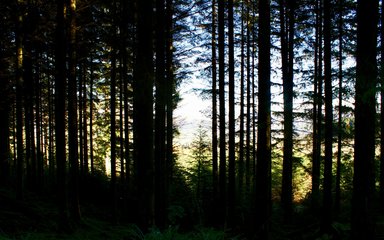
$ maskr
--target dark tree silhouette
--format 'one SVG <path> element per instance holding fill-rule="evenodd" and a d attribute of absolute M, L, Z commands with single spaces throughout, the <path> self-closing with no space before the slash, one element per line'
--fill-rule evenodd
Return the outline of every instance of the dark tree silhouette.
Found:
<path fill-rule="evenodd" d="M 352 204 L 351 231 L 351 239 L 374 239 L 375 230 L 374 229 L 374 217 L 375 173 L 374 169 L 375 147 L 375 120 L 376 110 L 375 87 L 377 83 L 377 65 L 376 58 L 378 11 L 378 0 L 365 1 L 359 0 L 357 10 L 357 35 L 356 68 L 355 125 L 355 144 L 353 188 Z"/>
<path fill-rule="evenodd" d="M 256 211 L 255 215 L 257 219 L 255 229 L 258 234 L 260 239 L 269 239 L 270 229 L 271 203 L 271 92 L 270 69 L 271 71 L 270 49 L 271 45 L 270 38 L 271 34 L 270 21 L 270 0 L 259 0 L 259 34 L 258 38 L 259 56 L 259 79 L 258 110 L 259 115 L 258 122 L 257 162 L 256 177 L 256 204 L 255 202 Z"/>
<path fill-rule="evenodd" d="M 137 20 L 137 37 L 136 60 L 134 74 L 134 131 L 135 153 L 135 158 L 137 169 L 137 189 L 139 197 L 139 221 L 140 225 L 143 229 L 147 229 L 155 223 L 154 200 L 154 169 L 153 136 L 153 87 L 154 81 L 153 50 L 153 40 L 152 27 L 153 21 L 152 17 L 153 13 L 153 1 L 141 1 L 137 2 L 138 19 Z"/>

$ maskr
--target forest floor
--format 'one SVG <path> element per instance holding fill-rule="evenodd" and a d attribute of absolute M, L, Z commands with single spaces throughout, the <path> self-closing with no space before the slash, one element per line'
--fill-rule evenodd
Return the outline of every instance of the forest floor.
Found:
<path fill-rule="evenodd" d="M 46 198 L 30 193 L 26 193 L 23 201 L 16 200 L 14 193 L 4 189 L 0 189 L 0 240 L 9 240 L 18 239 L 23 240 L 52 239 L 77 239 L 81 240 L 92 239 L 142 239 L 136 237 L 141 235 L 140 230 L 136 229 L 132 226 L 129 227 L 116 224 L 112 224 L 106 220 L 95 217 L 88 218 L 83 216 L 81 222 L 71 225 L 70 230 L 62 231 L 62 227 L 58 225 L 58 212 L 55 203 Z"/>
<path fill-rule="evenodd" d="M 16 200 L 15 193 L 7 189 L 0 188 L 0 240 L 38 240 L 61 239 L 68 240 L 72 239 L 77 240 L 119 239 L 124 240 L 161 240 L 165 239 L 170 240 L 226 240 L 224 239 L 243 240 L 247 238 L 235 232 L 229 233 L 225 231 L 206 228 L 194 228 L 187 232 L 181 232 L 178 228 L 174 227 L 165 230 L 161 232 L 155 229 L 145 234 L 135 225 L 126 223 L 114 224 L 105 215 L 105 209 L 101 209 L 96 206 L 82 206 L 83 216 L 81 221 L 76 223 L 72 224 L 69 230 L 63 231 L 61 226 L 58 223 L 58 214 L 56 203 L 52 201 L 52 196 L 44 196 L 32 193 L 26 193 L 23 201 Z M 271 234 L 271 239 L 276 240 L 287 240 L 291 239 L 300 240 L 305 240 L 348 239 L 350 231 L 347 216 L 338 222 L 334 222 L 333 226 L 335 233 L 331 236 L 320 233 L 320 226 L 319 222 L 304 210 L 298 207 L 295 213 L 295 221 L 291 224 L 285 224 L 282 219 L 279 211 L 275 209 L 272 219 Z M 384 230 L 384 218 L 380 218 L 377 225 Z M 380 234 L 376 239 L 384 239 L 384 234 Z"/>

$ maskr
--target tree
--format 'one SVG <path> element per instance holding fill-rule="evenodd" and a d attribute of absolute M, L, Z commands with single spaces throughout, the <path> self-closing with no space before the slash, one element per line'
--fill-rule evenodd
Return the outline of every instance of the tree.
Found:
<path fill-rule="evenodd" d="M 155 83 L 156 87 L 155 118 L 155 162 L 156 204 L 156 224 L 160 227 L 164 227 L 166 223 L 166 202 L 167 194 L 164 194 L 166 189 L 165 182 L 166 175 L 165 170 L 166 150 L 165 152 L 166 136 L 166 102 L 165 67 L 165 49 L 166 45 L 165 38 L 165 4 L 164 0 L 156 0 L 156 74 L 156 79 Z"/>
<path fill-rule="evenodd" d="M 331 0 L 325 0 L 324 3 L 324 64 L 325 110 L 325 138 L 324 175 L 324 183 L 323 187 L 324 191 L 323 201 L 323 230 L 328 232 L 331 226 L 332 220 L 332 160 L 333 130 L 332 126 L 333 124 L 333 109 L 332 102 L 333 98 L 332 87 L 332 77 L 331 54 Z"/>
<path fill-rule="evenodd" d="M 57 0 L 56 32 L 55 61 L 56 72 L 55 79 L 55 137 L 56 141 L 55 145 L 56 161 L 57 165 L 58 201 L 61 222 L 59 226 L 66 227 L 68 223 L 68 204 L 66 180 L 66 143 L 65 128 L 66 110 L 65 106 L 66 100 L 66 74 L 65 76 L 66 68 L 66 45 L 65 38 L 66 40 L 65 31 L 65 5 L 63 0 Z"/>
<path fill-rule="evenodd" d="M 70 210 L 71 216 L 74 220 L 78 221 L 81 217 L 79 203 L 79 173 L 78 150 L 78 109 L 77 92 L 76 69 L 76 0 L 71 0 L 70 3 L 69 10 L 70 14 L 69 19 L 69 45 L 68 43 L 69 59 L 68 94 L 68 143 L 69 153 L 70 175 L 70 194 L 71 206 Z"/>
<path fill-rule="evenodd" d="M 381 86 L 380 91 L 381 102 L 380 115 L 380 169 L 380 201 L 381 203 L 384 199 L 384 23 L 384 6 L 382 1 L 381 9 L 380 22 L 381 22 L 380 35 L 381 44 L 380 53 L 381 60 L 380 65 L 380 82 Z"/>
<path fill-rule="evenodd" d="M 110 92 L 111 96 L 110 103 L 110 109 L 111 113 L 110 122 L 111 129 L 110 130 L 111 155 L 111 162 L 110 160 L 111 168 L 111 189 L 112 211 L 112 221 L 117 223 L 118 218 L 117 213 L 118 209 L 117 204 L 117 184 L 116 161 L 117 150 L 116 121 L 116 102 L 117 72 L 117 44 L 116 39 L 117 37 L 116 20 L 117 19 L 113 18 L 112 34 L 113 34 L 111 54 L 110 85 Z M 116 15 L 116 3 L 114 0 L 112 7 L 112 12 Z"/>
<path fill-rule="evenodd" d="M 229 150 L 228 171 L 228 224 L 233 227 L 235 223 L 236 190 L 235 167 L 235 109 L 235 83 L 234 60 L 234 26 L 233 11 L 234 9 L 233 0 L 229 0 L 228 5 L 228 41 L 229 55 L 228 57 L 229 65 L 229 113 L 228 111 L 229 118 L 228 123 L 229 121 L 228 133 L 229 131 L 229 139 L 228 146 Z"/>
<path fill-rule="evenodd" d="M 212 70 L 212 128 L 212 173 L 213 195 L 213 199 L 217 199 L 218 195 L 218 149 L 217 126 L 217 63 L 216 50 L 217 52 L 216 45 L 216 0 L 212 0 L 212 29 L 211 38 Z M 212 208 L 215 209 L 215 206 Z"/>
<path fill-rule="evenodd" d="M 23 199 L 23 191 L 24 185 L 23 181 L 24 159 L 24 154 L 23 131 L 23 101 L 24 91 L 23 68 L 23 19 L 24 13 L 20 11 L 23 9 L 24 1 L 18 0 L 17 3 L 19 6 L 18 19 L 17 23 L 16 40 L 17 55 L 16 64 L 16 125 L 17 131 L 16 135 L 17 145 L 17 160 L 16 164 L 17 168 L 17 185 L 16 194 L 19 199 Z"/>
<path fill-rule="evenodd" d="M 220 156 L 219 165 L 219 204 L 220 208 L 218 217 L 219 221 L 225 221 L 226 217 L 226 180 L 227 182 L 226 173 L 226 123 L 225 119 L 226 115 L 225 104 L 225 21 L 224 23 L 225 7 L 224 0 L 218 0 L 218 62 L 219 70 L 218 74 L 219 88 L 219 141 Z"/>
<path fill-rule="evenodd" d="M 147 229 L 155 223 L 154 218 L 154 167 L 153 138 L 153 85 L 154 81 L 153 50 L 152 20 L 153 10 L 153 1 L 150 0 L 145 2 L 141 1 L 137 2 L 138 19 L 137 20 L 137 33 L 136 60 L 134 72 L 134 130 L 135 158 L 137 169 L 137 186 L 139 206 L 139 221 L 140 225 L 143 229 Z"/>
<path fill-rule="evenodd" d="M 315 1 L 316 23 L 315 25 L 314 68 L 314 83 L 313 106 L 313 142 L 312 165 L 312 194 L 311 199 L 312 203 L 312 208 L 315 212 L 319 209 L 320 187 L 320 171 L 322 132 L 322 113 L 323 91 L 323 83 L 322 79 L 323 69 L 323 43 L 323 30 L 322 32 L 323 25 L 323 21 L 322 14 L 323 16 L 322 4 L 322 0 L 318 1 Z"/>
<path fill-rule="evenodd" d="M 256 209 L 256 232 L 260 234 L 259 239 L 269 239 L 270 227 L 271 201 L 271 89 L 270 72 L 271 68 L 270 51 L 271 44 L 270 39 L 271 32 L 270 23 L 270 0 L 259 0 L 259 34 L 258 38 L 259 56 L 259 80 L 258 111 L 259 115 L 258 122 L 257 162 L 256 177 L 256 201 L 255 205 Z"/>
<path fill-rule="evenodd" d="M 280 3 L 280 21 L 281 47 L 282 69 L 284 100 L 284 133 L 283 166 L 282 189 L 281 201 L 286 221 L 290 221 L 292 213 L 292 200 L 293 196 L 292 189 L 292 175 L 293 145 L 293 58 L 294 24 L 294 8 L 295 0 L 288 0 L 288 3 L 283 0 Z M 286 19 L 286 15 L 289 17 Z"/>
<path fill-rule="evenodd" d="M 344 1 L 340 0 L 338 7 L 339 7 L 338 11 L 339 15 L 338 22 L 338 28 L 339 32 L 338 39 L 339 43 L 338 62 L 339 67 L 338 70 L 339 89 L 338 96 L 338 105 L 339 109 L 338 116 L 338 127 L 337 158 L 336 175 L 335 190 L 335 210 L 337 215 L 340 211 L 340 205 L 341 191 L 340 187 L 341 179 L 341 169 L 342 147 L 342 135 L 343 131 L 342 126 L 342 116 L 343 110 L 342 112 L 343 98 L 342 100 L 343 94 L 343 37 L 343 15 Z"/>
<path fill-rule="evenodd" d="M 355 144 L 353 188 L 351 226 L 351 239 L 374 239 L 374 217 L 375 173 L 374 169 L 375 147 L 375 110 L 376 104 L 375 93 L 375 89 L 377 81 L 377 65 L 376 58 L 377 34 L 378 12 L 378 0 L 365 1 L 359 0 L 357 3 L 357 39 L 356 62 L 356 81 L 355 112 Z"/>

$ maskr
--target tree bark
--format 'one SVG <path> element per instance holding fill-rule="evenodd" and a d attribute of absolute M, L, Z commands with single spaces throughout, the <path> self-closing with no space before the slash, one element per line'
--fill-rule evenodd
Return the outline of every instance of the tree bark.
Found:
<path fill-rule="evenodd" d="M 166 207 L 167 195 L 165 192 L 166 187 L 165 182 L 166 175 L 165 170 L 166 153 L 165 149 L 166 139 L 166 93 L 165 70 L 165 49 L 166 45 L 165 32 L 165 5 L 164 0 L 156 0 L 156 75 L 155 86 L 156 84 L 155 107 L 155 178 L 156 194 L 155 198 L 156 210 L 156 224 L 161 228 L 165 227 L 166 223 Z"/>
<path fill-rule="evenodd" d="M 55 55 L 56 60 L 55 93 L 55 139 L 57 171 L 57 178 L 58 200 L 60 219 L 59 226 L 66 228 L 68 225 L 68 203 L 66 177 L 66 137 L 65 133 L 66 125 L 65 121 L 66 117 L 66 109 L 65 105 L 66 101 L 66 90 L 67 86 L 66 81 L 66 54 L 65 17 L 65 7 L 64 0 L 57 0 L 57 17 Z"/>
<path fill-rule="evenodd" d="M 375 181 L 374 161 L 375 157 L 375 131 L 376 101 L 375 97 L 377 80 L 377 64 L 376 59 L 378 12 L 378 0 L 373 0 L 369 1 L 365 0 L 358 0 L 357 15 L 357 34 L 356 71 L 355 120 L 355 145 L 353 186 L 352 205 L 351 230 L 351 239 L 374 239 L 375 235 L 374 209 Z"/>
<path fill-rule="evenodd" d="M 139 224 L 142 229 L 147 229 L 155 223 L 154 218 L 154 161 L 153 138 L 153 85 L 154 81 L 153 50 L 152 20 L 153 10 L 153 0 L 146 1 L 137 1 L 138 10 L 137 19 L 137 44 L 136 61 L 134 73 L 134 124 L 135 158 L 137 169 L 137 188 L 139 195 Z"/>
<path fill-rule="evenodd" d="M 219 123 L 220 121 L 219 130 L 219 138 L 220 142 L 219 145 L 220 153 L 219 176 L 219 203 L 220 208 L 218 218 L 224 224 L 226 217 L 226 181 L 227 181 L 226 174 L 226 123 L 225 119 L 226 115 L 225 106 L 225 25 L 224 21 L 225 9 L 225 5 L 224 0 L 218 0 L 218 46 L 219 78 Z"/>
<path fill-rule="evenodd" d="M 234 22 L 233 11 L 234 9 L 233 0 L 228 0 L 228 37 L 229 53 L 228 57 L 229 71 L 229 108 L 228 112 L 229 120 L 229 130 L 228 128 L 229 135 L 228 150 L 229 148 L 228 171 L 228 224 L 230 227 L 234 227 L 236 220 L 235 216 L 236 206 L 236 199 L 235 166 L 235 102 L 235 84 L 234 61 Z"/>
<path fill-rule="evenodd" d="M 282 56 L 282 63 L 284 106 L 284 137 L 283 160 L 282 194 L 281 197 L 282 206 L 284 213 L 284 217 L 287 222 L 291 221 L 292 213 L 292 202 L 293 198 L 292 183 L 292 171 L 293 149 L 293 48 L 294 26 L 294 0 L 288 0 L 288 3 L 283 0 L 280 3 L 281 38 Z M 288 18 L 285 17 L 287 14 Z"/>
<path fill-rule="evenodd" d="M 69 65 L 68 88 L 68 148 L 69 154 L 70 176 L 70 212 L 71 216 L 75 221 L 79 221 L 81 217 L 80 211 L 79 200 L 79 173 L 78 150 L 78 115 L 77 113 L 78 109 L 77 92 L 76 69 L 76 0 L 71 0 L 69 8 L 69 47 L 68 45 L 69 62 L 68 67 Z"/>
<path fill-rule="evenodd" d="M 269 239 L 271 208 L 271 92 L 270 69 L 271 71 L 270 49 L 271 45 L 270 40 L 271 33 L 270 22 L 270 0 L 259 0 L 259 34 L 258 38 L 259 54 L 259 84 L 258 107 L 259 116 L 258 121 L 257 164 L 256 175 L 256 201 L 255 205 L 256 209 L 256 232 L 259 233 L 259 239 Z"/>
<path fill-rule="evenodd" d="M 332 77 L 331 54 L 331 0 L 325 0 L 324 3 L 324 64 L 325 110 L 325 144 L 324 169 L 323 202 L 323 219 L 322 223 L 323 231 L 328 232 L 331 230 L 332 218 L 332 159 L 333 153 L 332 149 L 333 143 L 333 107 L 332 102 L 333 98 L 332 87 Z"/>

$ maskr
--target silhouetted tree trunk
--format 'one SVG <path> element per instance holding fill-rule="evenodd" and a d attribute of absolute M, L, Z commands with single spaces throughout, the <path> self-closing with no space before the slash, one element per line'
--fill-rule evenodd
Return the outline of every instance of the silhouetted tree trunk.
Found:
<path fill-rule="evenodd" d="M 56 28 L 55 65 L 56 63 L 55 90 L 55 137 L 56 141 L 55 145 L 56 149 L 57 177 L 58 205 L 59 203 L 60 222 L 59 226 L 66 228 L 68 224 L 68 204 L 66 178 L 66 138 L 65 133 L 66 125 L 65 121 L 66 117 L 66 110 L 65 106 L 66 100 L 66 74 L 65 76 L 66 68 L 66 54 L 65 15 L 64 0 L 57 0 L 57 16 L 56 20 L 57 24 Z"/>
<path fill-rule="evenodd" d="M 10 143 L 9 139 L 10 135 L 11 100 L 11 85 L 9 79 L 6 78 L 4 73 L 6 72 L 5 65 L 6 67 L 5 60 L 5 56 L 0 55 L 0 81 L 1 86 L 4 86 L 0 90 L 0 96 L 3 96 L 0 101 L 0 136 L 2 136 L 0 139 L 0 186 L 6 185 L 6 181 L 8 180 L 10 167 Z M 0 54 L 4 51 L 2 45 L 0 48 Z"/>
<path fill-rule="evenodd" d="M 374 239 L 375 229 L 374 216 L 375 174 L 374 168 L 375 148 L 375 121 L 376 111 L 375 106 L 376 101 L 375 97 L 377 80 L 377 64 L 376 59 L 378 12 L 378 0 L 358 0 L 357 15 L 357 34 L 356 71 L 355 122 L 355 144 L 353 190 L 352 201 L 351 234 L 351 239 Z"/>
<path fill-rule="evenodd" d="M 381 57 L 380 68 L 380 82 L 381 86 L 380 91 L 381 98 L 380 119 L 380 193 L 379 191 L 380 196 L 379 200 L 381 204 L 384 200 L 384 7 L 383 0 L 381 2 L 381 11 L 380 20 L 381 24 L 380 33 L 380 39 L 381 43 L 380 52 Z"/>
<path fill-rule="evenodd" d="M 94 77 L 93 58 L 92 56 L 90 59 L 90 95 L 89 106 L 90 110 L 89 115 L 89 136 L 90 156 L 90 160 L 91 174 L 94 174 L 95 169 L 94 168 L 94 155 L 93 142 L 94 144 L 93 137 L 93 97 Z"/>
<path fill-rule="evenodd" d="M 332 216 L 332 163 L 333 129 L 333 109 L 332 102 L 333 98 L 332 87 L 332 77 L 331 54 L 331 0 L 325 0 L 324 3 L 324 74 L 325 96 L 325 147 L 324 170 L 324 183 L 323 188 L 324 192 L 323 199 L 323 221 L 322 223 L 323 231 L 327 232 L 331 230 Z"/>
<path fill-rule="evenodd" d="M 68 85 L 68 147 L 69 155 L 70 177 L 70 213 L 72 218 L 77 221 L 81 218 L 79 202 L 79 181 L 78 136 L 78 115 L 77 113 L 78 109 L 77 92 L 76 69 L 76 0 L 71 0 L 69 3 L 69 42 L 68 49 L 69 61 L 68 68 L 69 66 Z"/>
<path fill-rule="evenodd" d="M 18 199 L 23 199 L 23 190 L 24 186 L 23 182 L 24 160 L 24 154 L 23 131 L 23 96 L 24 91 L 23 68 L 23 19 L 24 13 L 20 11 L 23 7 L 24 1 L 18 0 L 17 3 L 19 6 L 18 19 L 16 27 L 17 29 L 15 34 L 16 36 L 17 60 L 16 65 L 16 136 L 17 146 L 16 153 L 17 157 L 16 164 L 16 173 L 17 177 L 16 182 L 16 194 Z"/>
<path fill-rule="evenodd" d="M 165 56 L 166 60 L 166 86 L 167 91 L 166 96 L 166 135 L 166 162 L 165 171 L 166 179 L 165 187 L 166 185 L 165 193 L 168 197 L 169 192 L 169 188 L 171 184 L 174 170 L 174 166 L 173 137 L 174 132 L 173 115 L 173 111 L 175 107 L 174 100 L 175 86 L 176 86 L 175 82 L 174 65 L 173 53 L 174 49 L 173 42 L 173 34 L 174 30 L 173 21 L 173 0 L 166 0 L 166 25 L 165 29 L 166 35 L 166 52 Z"/>
<path fill-rule="evenodd" d="M 32 64 L 32 51 L 31 34 L 31 30 L 32 26 L 29 24 L 32 20 L 30 14 L 24 14 L 23 29 L 23 58 L 22 62 L 24 91 L 23 89 L 24 105 L 25 143 L 25 158 L 27 186 L 32 188 L 36 188 L 36 166 L 35 147 L 34 116 L 34 103 L 33 105 L 34 93 L 33 75 Z"/>
<path fill-rule="evenodd" d="M 154 224 L 154 164 L 153 141 L 153 85 L 154 81 L 153 50 L 152 20 L 153 10 L 153 0 L 146 1 L 137 1 L 138 10 L 137 19 L 137 42 L 136 63 L 134 73 L 134 125 L 135 157 L 137 169 L 137 188 L 139 195 L 139 219 L 140 227 L 146 229 Z"/>
<path fill-rule="evenodd" d="M 252 90 L 250 89 L 254 87 L 252 85 L 251 70 L 251 43 L 252 45 L 251 36 L 252 27 L 251 22 L 251 2 L 247 0 L 246 21 L 246 40 L 247 38 L 246 45 L 246 67 L 247 65 L 246 72 L 246 128 L 245 159 L 245 182 L 246 192 L 249 193 L 251 188 L 250 184 L 251 176 L 251 118 L 251 96 Z"/>
<path fill-rule="evenodd" d="M 283 165 L 282 188 L 281 200 L 284 213 L 285 220 L 289 222 L 292 216 L 292 200 L 293 196 L 292 189 L 292 170 L 293 148 L 293 48 L 294 26 L 294 0 L 288 0 L 288 2 L 281 0 L 280 3 L 281 46 L 283 83 L 284 105 L 284 134 Z"/>
<path fill-rule="evenodd" d="M 220 121 L 219 130 L 219 136 L 220 144 L 219 142 L 220 154 L 219 177 L 219 203 L 220 208 L 218 218 L 220 222 L 224 223 L 226 218 L 226 158 L 226 136 L 225 132 L 226 126 L 225 115 L 226 117 L 225 106 L 225 25 L 224 21 L 225 17 L 225 5 L 224 0 L 218 0 L 218 47 L 219 79 L 219 123 Z"/>
<path fill-rule="evenodd" d="M 236 206 L 236 198 L 235 159 L 235 95 L 235 88 L 234 55 L 234 22 L 233 11 L 234 9 L 233 0 L 228 0 L 228 41 L 229 53 L 228 57 L 229 71 L 229 108 L 228 112 L 229 118 L 229 127 L 228 131 L 229 135 L 228 150 L 229 148 L 228 173 L 228 226 L 233 227 L 236 222 L 235 216 Z"/>
<path fill-rule="evenodd" d="M 88 118 L 89 116 L 87 112 L 87 99 L 88 101 L 87 92 L 87 80 L 86 71 L 87 71 L 86 67 L 84 63 L 82 63 L 81 74 L 83 76 L 82 91 L 83 95 L 82 100 L 82 118 L 80 118 L 80 120 L 83 130 L 83 141 L 82 139 L 83 146 L 83 150 L 80 151 L 83 152 L 83 174 L 88 176 L 89 172 L 89 159 L 88 150 L 89 152 L 88 143 Z M 92 94 L 91 90 L 90 93 Z"/>
<path fill-rule="evenodd" d="M 116 169 L 116 150 L 117 152 L 116 143 L 116 86 L 116 64 L 117 66 L 116 60 L 117 56 L 116 49 L 116 44 L 113 39 L 113 43 L 111 55 L 111 82 L 110 89 L 111 97 L 110 101 L 111 117 L 111 132 L 110 136 L 111 148 L 111 180 L 110 185 L 111 183 L 112 211 L 112 221 L 116 223 L 118 219 L 117 214 L 117 192 Z M 114 34 L 116 38 L 116 31 L 114 28 Z"/>
<path fill-rule="evenodd" d="M 166 207 L 167 195 L 165 191 L 165 180 L 166 176 L 165 171 L 166 150 L 165 152 L 166 134 L 166 93 L 165 70 L 165 49 L 166 45 L 165 32 L 165 7 L 164 0 L 156 0 L 156 75 L 156 79 L 155 83 L 156 87 L 155 118 L 155 178 L 156 194 L 155 198 L 156 208 L 156 225 L 162 228 L 166 225 Z"/>
<path fill-rule="evenodd" d="M 217 206 L 216 201 L 218 197 L 218 148 L 217 125 L 217 64 L 216 53 L 217 49 L 216 44 L 216 26 L 217 22 L 216 17 L 217 16 L 216 9 L 216 0 L 212 0 L 212 34 L 211 38 L 212 57 L 211 62 L 212 60 L 212 175 L 213 195 L 213 199 L 212 204 L 213 215 L 216 215 Z"/>
<path fill-rule="evenodd" d="M 316 212 L 319 208 L 320 190 L 320 163 L 321 159 L 322 121 L 322 79 L 322 63 L 323 59 L 322 40 L 323 36 L 322 31 L 322 0 L 320 0 L 315 3 L 316 20 L 315 33 L 316 31 L 315 50 L 315 59 L 314 63 L 315 67 L 314 76 L 314 98 L 313 121 L 313 138 L 312 181 L 312 193 L 311 200 L 312 210 Z"/>
<path fill-rule="evenodd" d="M 238 188 L 239 196 L 243 199 L 244 191 L 244 135 L 244 84 L 245 74 L 244 70 L 245 64 L 244 47 L 245 43 L 244 28 L 244 17 L 245 12 L 244 1 L 241 1 L 241 30 L 240 39 L 241 37 L 240 44 L 241 44 L 240 48 L 240 107 L 240 114 L 239 119 L 240 123 L 239 130 L 239 152 L 238 175 Z M 240 204 L 242 204 L 242 199 L 240 199 Z"/>
<path fill-rule="evenodd" d="M 341 168 L 342 146 L 342 116 L 343 110 L 342 106 L 343 102 L 342 103 L 343 89 L 343 7 L 344 1 L 340 0 L 338 6 L 339 7 L 338 11 L 339 15 L 338 22 L 338 26 L 339 34 L 338 38 L 339 42 L 338 65 L 339 90 L 338 95 L 338 104 L 339 108 L 338 117 L 338 131 L 337 154 L 336 179 L 335 186 L 335 210 L 336 214 L 340 214 L 340 203 L 341 191 L 340 187 L 341 179 Z"/>
<path fill-rule="evenodd" d="M 271 53 L 270 49 L 271 45 L 270 40 L 271 31 L 270 22 L 270 0 L 259 0 L 259 34 L 258 38 L 259 60 L 259 78 L 258 111 L 259 115 L 258 122 L 257 162 L 256 177 L 256 201 L 255 205 L 256 209 L 256 224 L 255 229 L 258 234 L 260 239 L 269 239 L 270 220 L 271 212 L 271 89 L 270 72 L 271 68 L 270 53 Z"/>

